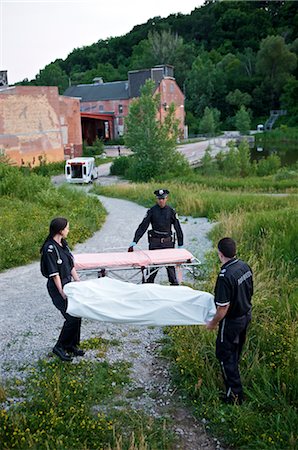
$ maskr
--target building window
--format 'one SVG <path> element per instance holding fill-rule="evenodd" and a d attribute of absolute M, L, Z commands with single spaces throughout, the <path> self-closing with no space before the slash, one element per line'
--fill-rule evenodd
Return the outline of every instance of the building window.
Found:
<path fill-rule="evenodd" d="M 103 105 L 99 105 L 99 111 L 102 112 L 104 111 L 104 106 Z"/>
<path fill-rule="evenodd" d="M 121 104 L 118 105 L 118 110 L 119 114 L 122 114 L 123 112 L 123 105 Z"/>
<path fill-rule="evenodd" d="M 174 93 L 174 85 L 172 82 L 170 85 L 170 92 L 173 93 Z"/>

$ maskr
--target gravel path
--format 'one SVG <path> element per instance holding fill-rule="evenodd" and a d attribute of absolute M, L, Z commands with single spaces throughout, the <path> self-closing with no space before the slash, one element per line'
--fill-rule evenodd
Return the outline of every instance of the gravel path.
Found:
<path fill-rule="evenodd" d="M 160 345 L 158 342 L 163 336 L 162 328 L 140 327 L 103 323 L 82 319 L 82 339 L 98 336 L 108 339 L 116 339 L 121 342 L 121 346 L 113 346 L 108 350 L 107 357 L 108 361 L 126 360 L 132 363 L 131 375 L 133 383 L 130 389 L 141 389 L 139 397 L 129 400 L 134 409 L 141 409 L 154 416 L 169 416 L 174 419 L 174 430 L 180 438 L 176 448 L 188 450 L 203 449 L 211 450 L 221 448 L 220 442 L 207 436 L 203 428 L 181 404 L 179 397 L 172 391 L 167 363 L 155 355 Z M 25 378 L 28 369 L 40 359 L 49 355 L 60 331 L 63 321 L 62 317 L 52 304 L 46 289 L 46 280 L 41 276 L 38 261 L 28 265 L 6 271 L 0 274 L 1 310 L 0 333 L 0 374 L 2 381 L 9 377 Z M 111 248 L 119 247 L 126 250 L 133 237 L 134 231 L 146 213 L 146 209 L 131 202 L 111 198 L 99 197 L 108 211 L 107 220 L 101 230 L 97 232 L 87 241 L 75 247 L 74 253 L 98 252 Z M 180 218 L 185 237 L 185 247 L 202 259 L 203 253 L 211 247 L 206 235 L 212 225 L 205 219 Z M 85 358 L 93 360 L 96 356 L 92 350 L 86 352 Z M 158 276 L 160 281 L 166 280 L 166 273 L 164 268 Z M 139 244 L 142 248 L 148 248 L 144 237 Z"/>

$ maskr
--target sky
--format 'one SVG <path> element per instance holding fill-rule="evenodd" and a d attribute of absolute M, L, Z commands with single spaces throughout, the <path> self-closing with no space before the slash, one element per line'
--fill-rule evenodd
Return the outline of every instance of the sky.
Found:
<path fill-rule="evenodd" d="M 32 79 L 48 64 L 59 58 L 64 59 L 75 48 L 91 45 L 99 40 L 123 35 L 129 32 L 135 25 L 139 25 L 156 16 L 166 17 L 171 14 L 179 13 L 187 14 L 203 4 L 205 0 L 92 0 L 0 0 L 0 70 L 8 70 L 8 83 L 12 84 L 25 78 Z"/>

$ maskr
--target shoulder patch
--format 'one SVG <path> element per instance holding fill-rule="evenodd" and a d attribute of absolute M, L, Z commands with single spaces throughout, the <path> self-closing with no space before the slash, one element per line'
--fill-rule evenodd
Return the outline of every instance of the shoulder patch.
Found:
<path fill-rule="evenodd" d="M 47 251 L 48 253 L 52 253 L 54 251 L 50 248 L 48 248 Z"/>
<path fill-rule="evenodd" d="M 177 213 L 175 213 L 175 217 L 178 221 L 179 219 L 179 217 Z"/>

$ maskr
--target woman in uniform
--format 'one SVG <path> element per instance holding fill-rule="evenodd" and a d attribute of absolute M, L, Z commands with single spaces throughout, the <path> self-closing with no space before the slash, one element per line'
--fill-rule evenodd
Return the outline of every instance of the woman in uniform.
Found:
<path fill-rule="evenodd" d="M 80 281 L 79 277 L 74 266 L 74 260 L 66 240 L 69 230 L 69 224 L 66 218 L 58 217 L 51 221 L 49 229 L 49 234 L 42 246 L 40 251 L 41 255 L 41 271 L 44 276 L 48 278 L 47 287 L 49 294 L 55 306 L 62 314 L 65 319 L 64 324 L 57 342 L 53 349 L 53 353 L 59 357 L 62 361 L 69 361 L 72 359 L 69 353 L 75 356 L 83 356 L 84 352 L 78 348 L 80 341 L 81 318 L 73 317 L 66 312 L 67 308 L 67 298 L 63 290 L 64 285 L 72 281 Z"/>

